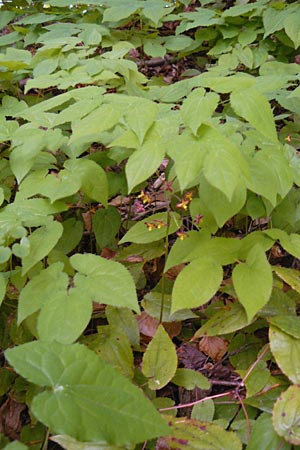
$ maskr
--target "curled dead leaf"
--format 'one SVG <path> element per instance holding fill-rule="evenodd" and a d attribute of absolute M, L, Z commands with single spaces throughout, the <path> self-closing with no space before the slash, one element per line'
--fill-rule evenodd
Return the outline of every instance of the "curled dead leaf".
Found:
<path fill-rule="evenodd" d="M 205 336 L 200 341 L 198 346 L 200 351 L 204 353 L 209 356 L 212 360 L 216 362 L 221 360 L 226 353 L 229 345 L 228 341 L 222 338 L 215 336 Z"/>

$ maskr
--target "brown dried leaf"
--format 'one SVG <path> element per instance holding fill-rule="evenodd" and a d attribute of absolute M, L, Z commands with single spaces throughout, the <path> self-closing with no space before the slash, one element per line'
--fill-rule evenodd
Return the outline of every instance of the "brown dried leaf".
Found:
<path fill-rule="evenodd" d="M 226 353 L 229 345 L 228 341 L 222 338 L 215 336 L 204 336 L 199 343 L 199 350 L 206 354 L 207 355 L 214 361 L 220 361 Z"/>
<path fill-rule="evenodd" d="M 7 436 L 13 440 L 19 439 L 19 434 L 24 424 L 21 419 L 21 415 L 27 408 L 25 404 L 17 402 L 15 399 L 9 397 L 2 405 L 0 408 L 0 432 Z"/>
<path fill-rule="evenodd" d="M 112 259 L 116 256 L 117 252 L 109 248 L 105 247 L 104 247 L 101 252 L 101 257 L 108 259 Z"/>
<path fill-rule="evenodd" d="M 144 335 L 152 338 L 155 334 L 159 324 L 159 321 L 148 314 L 144 310 L 137 318 L 140 332 Z M 163 322 L 163 326 L 171 338 L 175 337 L 181 332 L 182 324 L 181 322 Z"/>
<path fill-rule="evenodd" d="M 168 280 L 173 281 L 175 280 L 181 271 L 185 268 L 185 264 L 180 264 L 178 265 L 173 267 L 168 270 L 165 274 L 165 276 Z"/>
<path fill-rule="evenodd" d="M 139 315 L 137 317 L 140 333 L 141 333 L 146 336 L 152 337 L 154 336 L 159 324 L 159 321 L 149 315 L 144 311 Z"/>

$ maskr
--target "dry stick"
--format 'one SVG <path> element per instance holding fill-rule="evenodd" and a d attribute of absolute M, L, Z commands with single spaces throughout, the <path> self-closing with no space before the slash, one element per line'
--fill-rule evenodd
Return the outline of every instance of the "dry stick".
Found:
<path fill-rule="evenodd" d="M 246 421 L 246 427 L 247 441 L 251 440 L 250 439 L 251 433 L 249 417 L 246 409 L 242 399 L 238 391 L 236 391 L 236 395 L 239 400 L 240 403 L 244 413 Z"/>

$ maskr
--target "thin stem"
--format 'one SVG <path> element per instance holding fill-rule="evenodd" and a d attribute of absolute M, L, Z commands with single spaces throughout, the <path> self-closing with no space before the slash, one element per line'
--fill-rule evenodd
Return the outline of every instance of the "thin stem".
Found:
<path fill-rule="evenodd" d="M 46 450 L 48 445 L 48 443 L 50 432 L 49 428 L 47 428 L 46 431 L 45 436 L 43 441 L 42 446 L 40 450 Z"/>
<path fill-rule="evenodd" d="M 203 398 L 189 403 L 176 405 L 176 406 L 161 408 L 159 408 L 159 411 L 163 411 L 179 409 L 190 407 L 202 402 L 207 401 L 205 400 L 223 397 L 227 396 L 233 393 L 235 391 L 229 391 L 224 393 L 223 393 L 205 397 Z"/>
<path fill-rule="evenodd" d="M 165 300 L 165 277 L 163 273 L 162 277 L 161 290 L 161 301 L 160 314 L 159 323 L 161 324 L 163 320 L 163 315 Z M 168 256 L 169 242 L 169 237 L 170 217 L 170 211 L 169 206 L 168 204 L 167 213 L 167 223 L 165 241 L 165 261 L 166 261 Z"/>
<path fill-rule="evenodd" d="M 236 394 L 238 398 L 244 414 L 245 415 L 246 423 L 246 427 L 247 441 L 249 442 L 251 435 L 250 423 L 249 416 L 242 399 L 237 390 L 236 393 Z"/>

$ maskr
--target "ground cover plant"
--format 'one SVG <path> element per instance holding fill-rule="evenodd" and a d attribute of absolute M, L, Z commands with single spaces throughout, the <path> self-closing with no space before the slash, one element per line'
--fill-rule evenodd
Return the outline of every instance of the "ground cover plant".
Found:
<path fill-rule="evenodd" d="M 300 316 L 300 234 L 300 137 L 300 4 L 296 1 L 131 0 L 50 1 L 3 1 L 0 11 L 0 184 L 0 349 L 0 447 L 11 450 L 61 448 L 68 450 L 133 449 L 289 450 L 300 448 Z"/>

